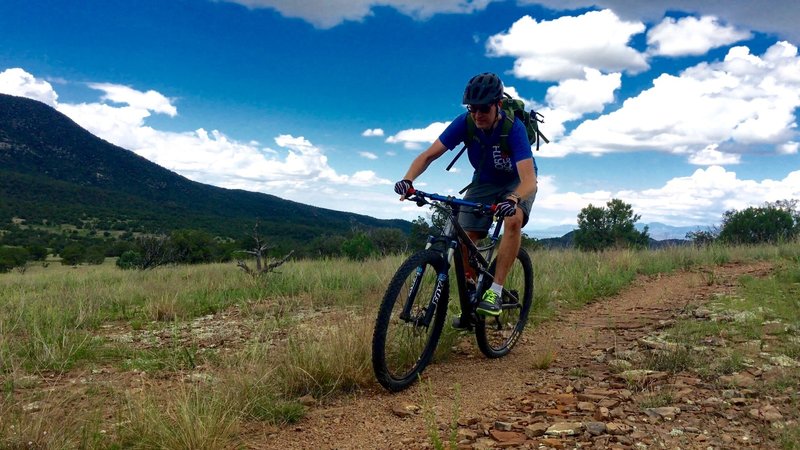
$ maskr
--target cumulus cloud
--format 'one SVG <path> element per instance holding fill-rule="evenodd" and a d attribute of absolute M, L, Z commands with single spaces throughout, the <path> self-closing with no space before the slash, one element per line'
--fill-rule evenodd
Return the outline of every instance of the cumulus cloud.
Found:
<path fill-rule="evenodd" d="M 728 23 L 735 23 L 748 29 L 759 30 L 775 34 L 795 42 L 800 41 L 800 29 L 797 25 L 800 21 L 800 11 L 795 0 L 772 0 L 767 4 L 750 0 L 703 1 L 689 0 L 632 1 L 627 0 L 516 0 L 521 4 L 539 4 L 555 10 L 573 10 L 585 8 L 610 8 L 623 19 L 655 22 L 661 20 L 667 11 L 677 11 L 697 15 L 714 15 Z"/>
<path fill-rule="evenodd" d="M 37 79 L 32 75 L 19 68 L 11 68 L 0 73 L 0 92 L 11 95 L 29 98 L 40 101 L 51 106 L 56 106 L 58 97 L 51 84 L 46 81 Z"/>
<path fill-rule="evenodd" d="M 739 179 L 736 173 L 718 166 L 695 170 L 690 176 L 673 178 L 659 188 L 636 191 L 632 190 L 580 192 L 558 192 L 556 179 L 545 176 L 539 178 L 539 190 L 548 194 L 539 196 L 534 206 L 534 218 L 542 217 L 545 226 L 569 223 L 575 224 L 580 210 L 589 204 L 602 205 L 613 198 L 618 198 L 631 205 L 635 212 L 642 215 L 642 223 L 660 222 L 678 226 L 719 223 L 724 212 L 731 209 L 739 210 L 751 206 L 785 199 L 800 198 L 800 170 L 791 172 L 782 180 L 767 179 L 760 181 Z"/>
<path fill-rule="evenodd" d="M 795 142 L 795 110 L 800 104 L 800 61 L 796 47 L 786 42 L 778 42 L 760 56 L 752 55 L 746 47 L 733 47 L 722 62 L 702 63 L 687 69 L 678 75 L 663 74 L 653 81 L 653 86 L 635 97 L 627 99 L 619 109 L 595 119 L 584 121 L 559 143 L 564 152 L 584 152 L 598 154 L 620 151 L 647 150 L 665 151 L 677 154 L 695 155 L 704 151 L 712 144 L 739 147 L 743 152 L 755 144 L 762 145 L 767 144 L 779 148 L 790 141 Z"/>
<path fill-rule="evenodd" d="M 384 136 L 384 130 L 380 128 L 376 128 L 372 129 L 368 129 L 363 132 L 362 131 L 362 136 L 368 137 L 372 137 L 377 136 L 377 137 Z"/>
<path fill-rule="evenodd" d="M 688 160 L 690 164 L 699 165 L 705 165 L 709 166 L 714 165 L 723 165 L 740 164 L 741 156 L 737 154 L 729 154 L 717 150 L 718 146 L 717 144 L 711 144 L 705 148 L 691 155 Z"/>
<path fill-rule="evenodd" d="M 547 21 L 539 21 L 526 15 L 514 23 L 508 31 L 490 37 L 486 46 L 490 56 L 510 56 L 516 58 L 513 71 L 514 75 L 520 78 L 543 81 L 557 81 L 573 78 L 583 78 L 586 68 L 606 72 L 626 71 L 636 73 L 648 68 L 645 56 L 628 45 L 632 37 L 645 31 L 645 25 L 637 21 L 624 21 L 610 10 L 588 12 L 579 16 L 566 16 Z"/>
<path fill-rule="evenodd" d="M 495 0 L 439 0 L 435 1 L 423 0 L 306 0 L 302 1 L 288 0 L 222 0 L 243 5 L 249 8 L 266 8 L 276 10 L 286 17 L 299 18 L 308 22 L 319 28 L 331 28 L 345 21 L 361 21 L 372 14 L 373 8 L 377 6 L 391 7 L 400 12 L 419 20 L 424 20 L 441 13 L 453 13 L 464 14 L 485 9 L 488 4 Z"/>
<path fill-rule="evenodd" d="M 799 148 L 798 142 L 791 141 L 779 146 L 778 152 L 781 154 L 787 154 L 785 155 L 793 154 L 797 154 L 798 152 L 798 146 Z"/>
<path fill-rule="evenodd" d="M 395 144 L 402 143 L 405 148 L 413 150 L 422 148 L 424 144 L 429 144 L 435 141 L 441 134 L 449 124 L 449 122 L 435 122 L 422 129 L 411 129 L 403 130 L 394 135 L 387 138 L 385 142 Z"/>
<path fill-rule="evenodd" d="M 177 109 L 166 96 L 152 90 L 145 92 L 141 92 L 129 87 L 105 83 L 91 83 L 88 87 L 105 92 L 100 100 L 109 101 L 115 103 L 126 104 L 134 108 L 149 110 L 158 113 L 162 113 L 173 117 L 177 115 Z"/>
<path fill-rule="evenodd" d="M 650 30 L 647 35 L 647 42 L 651 49 L 651 54 L 669 56 L 698 55 L 705 54 L 711 49 L 732 44 L 736 42 L 750 38 L 752 35 L 749 31 L 739 30 L 732 26 L 720 24 L 718 19 L 713 16 L 705 16 L 698 18 L 689 16 L 678 19 L 667 17 L 659 24 Z"/>
<path fill-rule="evenodd" d="M 564 80 L 556 86 L 547 89 L 546 99 L 550 107 L 567 111 L 577 116 L 593 112 L 601 112 L 606 104 L 613 102 L 614 98 L 614 92 L 621 87 L 621 73 L 615 73 L 604 75 L 597 70 L 586 68 L 585 73 L 585 78 Z"/>
<path fill-rule="evenodd" d="M 359 155 L 367 159 L 374 160 L 378 159 L 378 156 L 372 152 L 362 151 L 358 153 L 360 154 Z"/>

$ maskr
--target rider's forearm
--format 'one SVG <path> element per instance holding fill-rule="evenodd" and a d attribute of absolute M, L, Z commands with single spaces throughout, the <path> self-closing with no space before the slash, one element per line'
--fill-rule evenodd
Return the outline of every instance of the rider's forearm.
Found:
<path fill-rule="evenodd" d="M 515 191 L 522 199 L 527 198 L 537 192 L 538 187 L 535 175 L 533 178 L 522 180 L 515 190 Z"/>
<path fill-rule="evenodd" d="M 514 199 L 518 201 L 529 197 L 537 192 L 537 177 L 532 158 L 517 163 L 517 171 L 520 178 L 520 182 L 514 193 L 520 198 Z"/>
<path fill-rule="evenodd" d="M 404 179 L 408 180 L 413 181 L 419 176 L 426 170 L 433 160 L 434 159 L 429 157 L 424 153 L 417 156 L 412 163 L 404 177 Z"/>
<path fill-rule="evenodd" d="M 438 159 L 447 149 L 438 138 L 430 147 L 415 158 L 407 172 L 404 178 L 405 179 L 412 181 L 422 174 L 434 160 Z"/>

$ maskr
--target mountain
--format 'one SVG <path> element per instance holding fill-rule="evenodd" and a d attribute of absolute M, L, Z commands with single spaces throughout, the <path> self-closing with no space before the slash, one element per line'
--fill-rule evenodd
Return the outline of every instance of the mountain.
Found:
<path fill-rule="evenodd" d="M 186 228 L 206 230 L 217 235 L 233 237 L 248 233 L 257 220 L 260 224 L 260 231 L 265 235 L 303 243 L 318 235 L 346 233 L 354 227 L 367 228 L 398 228 L 406 232 L 410 229 L 410 222 L 401 220 L 382 220 L 366 216 L 315 207 L 282 199 L 273 195 L 220 188 L 192 181 L 131 152 L 96 137 L 53 108 L 34 100 L 0 94 L 0 223 L 7 223 L 13 217 L 23 218 L 29 223 L 73 223 L 90 220 L 100 223 L 96 228 L 144 231 L 165 231 Z"/>
<path fill-rule="evenodd" d="M 653 222 L 646 224 L 636 224 L 635 227 L 641 231 L 645 225 L 648 226 L 648 233 L 652 239 L 661 241 L 666 240 L 682 240 L 686 239 L 686 234 L 690 232 L 707 229 L 708 226 L 697 225 L 689 226 L 672 226 L 657 222 Z"/>
<path fill-rule="evenodd" d="M 693 231 L 704 230 L 710 227 L 701 225 L 685 226 L 672 226 L 657 222 L 646 223 L 648 224 L 636 223 L 635 228 L 640 231 L 646 226 L 648 227 L 648 233 L 651 238 L 657 241 L 682 240 L 686 240 L 686 234 Z M 538 230 L 534 230 L 530 233 L 532 237 L 539 239 L 563 238 L 563 237 L 578 228 L 576 225 L 560 225 Z"/>

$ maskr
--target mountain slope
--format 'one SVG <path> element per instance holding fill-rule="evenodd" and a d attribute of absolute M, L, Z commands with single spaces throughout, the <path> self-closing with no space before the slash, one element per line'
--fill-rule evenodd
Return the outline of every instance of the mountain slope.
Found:
<path fill-rule="evenodd" d="M 257 219 L 263 232 L 297 240 L 307 240 L 321 233 L 343 233 L 354 227 L 393 227 L 408 231 L 411 222 L 396 220 L 380 220 L 366 216 L 314 207 L 281 199 L 273 195 L 220 188 L 192 181 L 133 153 L 96 137 L 53 108 L 33 100 L 0 94 L 0 217 L 5 223 L 11 216 L 21 217 L 37 223 L 45 219 L 51 222 L 64 223 L 90 218 L 117 225 L 134 224 L 147 231 L 164 231 L 179 228 L 204 229 L 223 236 L 234 236 L 247 232 Z"/>

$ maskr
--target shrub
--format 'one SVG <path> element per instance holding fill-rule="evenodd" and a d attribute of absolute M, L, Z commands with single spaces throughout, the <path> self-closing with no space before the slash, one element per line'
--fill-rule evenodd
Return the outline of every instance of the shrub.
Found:
<path fill-rule="evenodd" d="M 136 252 L 132 250 L 129 250 L 125 252 L 117 259 L 116 264 L 118 267 L 124 270 L 136 269 L 141 268 L 141 256 Z"/>

